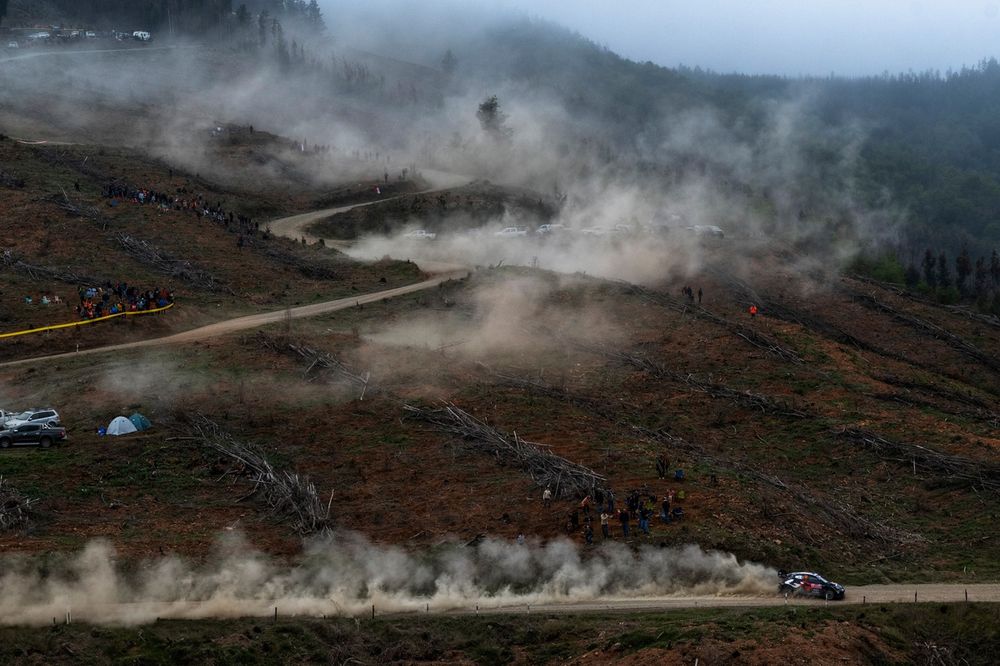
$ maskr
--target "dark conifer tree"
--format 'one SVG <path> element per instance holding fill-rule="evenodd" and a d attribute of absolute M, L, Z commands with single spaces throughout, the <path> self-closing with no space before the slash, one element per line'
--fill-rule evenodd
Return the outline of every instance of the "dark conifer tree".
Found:
<path fill-rule="evenodd" d="M 935 259 L 931 249 L 928 248 L 925 253 L 922 264 L 924 280 L 931 288 L 935 288 L 937 284 L 935 267 L 936 265 Z"/>
<path fill-rule="evenodd" d="M 946 289 L 951 286 L 951 277 L 946 254 L 943 250 L 938 256 L 937 267 L 937 280 L 938 286 Z"/>

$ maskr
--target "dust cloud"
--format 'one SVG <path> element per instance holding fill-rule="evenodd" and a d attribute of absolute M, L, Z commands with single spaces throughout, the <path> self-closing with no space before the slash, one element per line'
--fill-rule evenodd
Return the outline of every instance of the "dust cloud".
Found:
<path fill-rule="evenodd" d="M 377 545 L 354 533 L 340 533 L 309 541 L 300 559 L 292 564 L 280 563 L 253 549 L 241 534 L 228 534 L 218 539 L 213 554 L 201 564 L 170 556 L 127 567 L 119 561 L 110 543 L 93 541 L 77 554 L 56 557 L 44 564 L 23 556 L 6 556 L 0 576 L 0 625 L 40 625 L 67 618 L 99 624 L 136 625 L 162 618 L 219 618 L 270 615 L 275 607 L 285 616 L 357 615 L 369 612 L 373 604 L 379 612 L 489 608 L 528 604 L 585 602 L 600 599 L 670 596 L 758 595 L 774 591 L 775 572 L 762 565 L 738 561 L 732 554 L 702 550 L 695 545 L 667 548 L 642 547 L 636 552 L 621 544 L 606 544 L 586 553 L 567 540 L 522 544 L 490 538 L 473 547 L 449 542 L 429 551 L 412 553 L 396 547 Z"/>
<path fill-rule="evenodd" d="M 555 275 L 547 280 L 534 275 L 511 275 L 494 282 L 487 281 L 460 295 L 461 300 L 450 310 L 418 313 L 378 328 L 365 336 L 365 341 L 376 346 L 366 352 L 366 363 L 379 367 L 384 347 L 402 347 L 430 350 L 444 349 L 479 360 L 493 360 L 493 354 L 515 354 L 522 358 L 539 352 L 558 342 L 558 335 L 571 335 L 576 339 L 605 343 L 619 340 L 626 334 L 621 324 L 613 322 L 607 312 L 596 305 L 586 306 L 576 302 L 561 303 L 558 296 L 565 290 L 585 283 L 575 277 Z M 392 367 L 386 367 L 378 376 L 392 375 Z"/>

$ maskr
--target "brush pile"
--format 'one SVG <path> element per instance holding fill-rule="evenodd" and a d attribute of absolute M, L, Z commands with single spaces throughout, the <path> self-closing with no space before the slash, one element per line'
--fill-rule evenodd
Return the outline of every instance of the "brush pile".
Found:
<path fill-rule="evenodd" d="M 426 409 L 404 404 L 404 409 L 409 417 L 428 423 L 436 429 L 459 437 L 468 448 L 494 456 L 499 464 L 515 466 L 527 472 L 538 487 L 551 487 L 554 497 L 570 499 L 608 492 L 607 479 L 586 467 L 557 456 L 544 446 L 520 439 L 515 432 L 511 437 L 506 435 L 452 404 L 446 404 L 439 409 Z"/>
<path fill-rule="evenodd" d="M 332 526 L 329 502 L 325 505 L 320 499 L 314 484 L 306 478 L 289 471 L 276 469 L 259 446 L 237 440 L 209 419 L 200 416 L 194 427 L 195 435 L 210 448 L 232 462 L 234 466 L 225 472 L 220 479 L 232 475 L 246 479 L 252 484 L 252 488 L 240 501 L 257 495 L 269 507 L 273 514 L 291 522 L 295 530 L 303 536 L 329 530 Z"/>
<path fill-rule="evenodd" d="M 91 206 L 72 200 L 64 190 L 60 195 L 50 195 L 46 200 L 54 204 L 70 216 L 87 219 L 106 225 L 107 221 L 98 208 Z"/>
<path fill-rule="evenodd" d="M 23 189 L 26 185 L 26 181 L 22 178 L 10 173 L 0 170 L 0 186 L 1 186 L 13 189 Z"/>
<path fill-rule="evenodd" d="M 260 346 L 271 351 L 297 357 L 309 364 L 303 375 L 309 376 L 315 369 L 327 370 L 356 384 L 362 389 L 362 400 L 367 389 L 370 378 L 370 373 L 363 374 L 351 368 L 331 354 L 314 349 L 283 337 L 271 336 L 263 332 L 258 332 L 252 339 Z"/>
<path fill-rule="evenodd" d="M 148 242 L 123 233 L 119 233 L 114 236 L 125 252 L 144 264 L 152 267 L 161 273 L 170 277 L 213 292 L 224 292 L 235 296 L 234 291 L 211 274 L 195 267 L 187 260 L 175 259 Z"/>
<path fill-rule="evenodd" d="M 12 487 L 4 477 L 0 476 L 0 532 L 26 527 L 30 522 L 32 514 L 32 508 L 38 499 L 28 498 Z"/>

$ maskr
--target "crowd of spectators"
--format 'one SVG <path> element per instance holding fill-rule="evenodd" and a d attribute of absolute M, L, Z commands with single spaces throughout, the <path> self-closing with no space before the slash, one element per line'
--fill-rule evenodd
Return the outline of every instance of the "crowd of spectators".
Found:
<path fill-rule="evenodd" d="M 103 190 L 103 196 L 111 201 L 111 205 L 116 206 L 122 203 L 129 203 L 153 206 L 163 211 L 172 211 L 183 212 L 214 221 L 224 227 L 227 231 L 238 233 L 242 240 L 244 236 L 254 237 L 260 229 L 260 224 L 249 217 L 225 210 L 222 202 L 211 202 L 201 194 L 191 192 L 185 187 L 177 187 L 175 193 L 170 194 L 151 188 L 136 187 L 120 182 L 106 184 Z"/>
<path fill-rule="evenodd" d="M 129 312 L 146 311 L 164 307 L 174 302 L 173 293 L 165 288 L 155 287 L 151 289 L 143 290 L 123 282 L 112 285 L 110 281 L 101 287 L 79 287 L 80 304 L 76 307 L 77 314 L 84 319 L 91 319 L 103 316 Z"/>

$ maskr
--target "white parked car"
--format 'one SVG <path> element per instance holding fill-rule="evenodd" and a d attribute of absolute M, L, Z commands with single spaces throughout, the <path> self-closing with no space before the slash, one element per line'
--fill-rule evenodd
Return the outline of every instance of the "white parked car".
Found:
<path fill-rule="evenodd" d="M 583 228 L 579 232 L 584 235 L 595 236 L 603 236 L 608 235 L 609 231 L 606 227 L 596 227 Z"/>
<path fill-rule="evenodd" d="M 19 49 L 20 47 L 19 43 L 16 41 L 9 41 L 6 46 L 6 48 L 11 49 Z"/>
<path fill-rule="evenodd" d="M 26 411 L 11 417 L 5 420 L 4 425 L 7 428 L 13 428 L 25 424 L 38 424 L 36 425 L 49 424 L 54 425 L 60 423 L 60 418 L 58 413 L 52 409 L 36 409 Z"/>
<path fill-rule="evenodd" d="M 724 232 L 720 227 L 712 225 L 694 225 L 686 228 L 687 230 L 695 233 L 696 235 L 704 237 L 709 237 L 724 238 Z"/>
<path fill-rule="evenodd" d="M 536 233 L 542 235 L 547 235 L 564 232 L 566 229 L 565 225 L 561 224 L 543 224 L 537 228 Z"/>
<path fill-rule="evenodd" d="M 528 231 L 526 227 L 508 227 L 494 233 L 494 236 L 504 238 L 523 237 L 527 235 Z"/>
<path fill-rule="evenodd" d="M 136 40 L 146 42 L 151 41 L 152 37 L 150 33 L 146 31 L 136 31 L 132 33 L 132 37 Z"/>
<path fill-rule="evenodd" d="M 438 234 L 422 229 L 418 229 L 405 234 L 404 238 L 416 240 L 434 240 Z"/>

